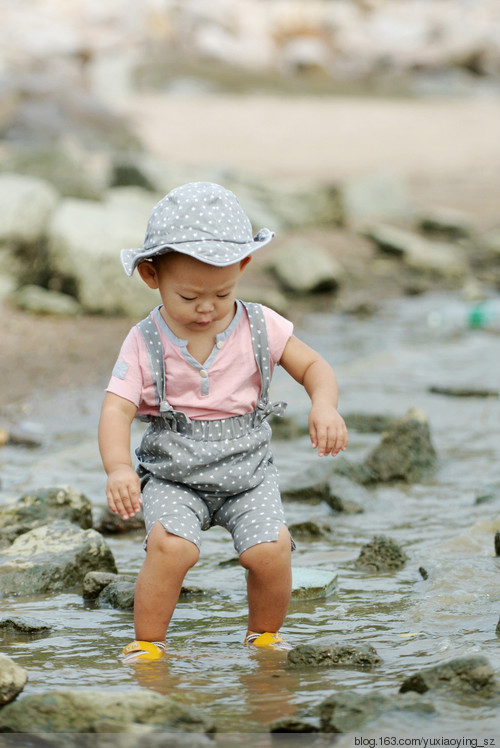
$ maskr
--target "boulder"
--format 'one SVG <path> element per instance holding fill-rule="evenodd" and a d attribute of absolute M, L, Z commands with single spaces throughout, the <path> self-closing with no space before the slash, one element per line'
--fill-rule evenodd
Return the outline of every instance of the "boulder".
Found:
<path fill-rule="evenodd" d="M 435 207 L 432 209 L 428 210 L 419 217 L 417 224 L 422 231 L 429 234 L 442 236 L 449 240 L 454 240 L 473 237 L 474 231 L 471 216 L 455 209 L 440 207 Z"/>
<path fill-rule="evenodd" d="M 383 251 L 400 257 L 409 268 L 441 278 L 455 280 L 463 280 L 468 275 L 469 269 L 465 251 L 462 247 L 444 242 L 432 241 L 413 232 L 380 223 L 364 230 L 364 234 L 373 241 Z"/>
<path fill-rule="evenodd" d="M 119 579 L 112 581 L 104 587 L 98 596 L 97 601 L 99 606 L 105 608 L 111 608 L 121 610 L 131 610 L 134 606 L 135 582 Z"/>
<path fill-rule="evenodd" d="M 65 278 L 75 286 L 77 298 L 84 310 L 91 313 L 122 314 L 136 317 L 147 314 L 158 302 L 158 296 L 135 274 L 133 278 L 127 278 L 120 261 L 120 250 L 124 248 L 141 247 L 151 209 L 157 201 L 157 197 L 142 189 L 130 187 L 110 190 L 102 202 L 72 199 L 62 200 L 54 214 L 48 228 L 48 247 L 49 261 L 53 272 Z"/>
<path fill-rule="evenodd" d="M 45 180 L 13 173 L 0 173 L 0 203 L 2 207 L 0 214 L 0 245 L 19 246 L 35 245 L 43 239 L 51 216 L 57 205 L 59 196 L 54 187 Z"/>
<path fill-rule="evenodd" d="M 310 667 L 317 668 L 350 667 L 370 669 L 380 664 L 381 660 L 373 646 L 363 644 L 355 645 L 324 641 L 320 639 L 313 644 L 299 645 L 288 653 L 286 664 L 287 669 L 298 669 Z"/>
<path fill-rule="evenodd" d="M 381 535 L 373 538 L 370 542 L 363 546 L 359 556 L 355 563 L 357 568 L 366 570 L 371 572 L 388 571 L 394 571 L 403 568 L 407 560 L 407 556 L 398 545 L 395 541 L 385 536 Z"/>
<path fill-rule="evenodd" d="M 369 722 L 386 713 L 390 713 L 391 723 L 396 724 L 403 719 L 404 712 L 420 713 L 421 718 L 427 718 L 435 713 L 435 709 L 433 705 L 410 694 L 401 695 L 396 698 L 392 695 L 388 695 L 375 691 L 364 694 L 351 691 L 344 691 L 333 694 L 319 705 L 320 731 L 327 733 L 342 733 L 357 732 Z"/>
<path fill-rule="evenodd" d="M 55 519 L 66 520 L 79 526 L 83 529 L 88 529 L 92 527 L 92 506 L 88 498 L 82 493 L 68 486 L 40 488 L 36 493 L 22 495 L 14 504 L 5 506 L 0 508 L 0 541 L 13 542 L 16 537 L 36 528 L 45 525 Z"/>
<path fill-rule="evenodd" d="M 362 224 L 369 220 L 389 220 L 393 219 L 404 220 L 411 218 L 413 211 L 406 184 L 396 175 L 388 172 L 374 172 L 348 181 L 343 187 L 343 202 L 346 219 L 350 224 Z"/>
<path fill-rule="evenodd" d="M 380 442 L 370 453 L 367 457 L 364 464 L 372 475 L 375 481 L 385 482 L 400 481 L 411 483 L 417 482 L 430 475 L 436 469 L 437 455 L 431 440 L 429 424 L 426 414 L 416 408 L 411 408 L 403 418 L 398 420 L 383 434 Z"/>
<path fill-rule="evenodd" d="M 302 294 L 332 291 L 340 285 L 342 274 L 342 269 L 336 260 L 321 246 L 300 241 L 291 241 L 286 247 L 275 254 L 269 267 L 283 287 L 288 291 Z"/>
<path fill-rule="evenodd" d="M 301 540 L 314 539 L 331 536 L 331 528 L 325 523 L 320 523 L 309 520 L 288 525 L 290 533 L 294 539 L 300 538 Z"/>
<path fill-rule="evenodd" d="M 438 689 L 444 689 L 464 695 L 474 695 L 484 698 L 491 698 L 500 699 L 500 686 L 495 673 L 484 656 L 470 656 L 456 659 L 424 669 L 405 679 L 400 688 L 400 693 L 415 692 L 421 694 Z"/>
<path fill-rule="evenodd" d="M 0 706 L 8 703 L 14 700 L 23 689 L 28 679 L 28 675 L 25 669 L 21 667 L 4 654 L 0 654 Z"/>
<path fill-rule="evenodd" d="M 16 539 L 8 549 L 4 550 L 0 558 L 0 595 L 14 595 L 18 596 L 60 591 L 74 588 L 81 585 L 88 571 L 97 570 L 116 572 L 116 565 L 112 554 L 101 535 L 92 529 L 84 530 L 64 520 L 58 520 L 49 525 L 40 527 L 25 533 Z"/>
<path fill-rule="evenodd" d="M 214 723 L 197 710 L 185 706 L 170 696 L 166 696 L 147 689 L 136 691 L 107 693 L 102 691 L 75 690 L 55 691 L 27 696 L 0 710 L 0 732 L 21 733 L 121 733 L 133 732 L 136 726 L 147 725 L 152 732 L 183 733 L 191 732 L 214 733 L 215 729 Z"/>
<path fill-rule="evenodd" d="M 26 285 L 15 291 L 10 296 L 10 301 L 14 303 L 18 308 L 33 314 L 40 314 L 58 316 L 76 316 L 82 311 L 79 303 L 70 295 L 57 291 L 46 289 L 40 286 L 34 285 Z"/>

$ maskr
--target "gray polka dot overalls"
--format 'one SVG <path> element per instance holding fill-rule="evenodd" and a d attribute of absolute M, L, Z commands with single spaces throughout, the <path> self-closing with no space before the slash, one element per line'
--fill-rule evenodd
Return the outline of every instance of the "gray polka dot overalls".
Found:
<path fill-rule="evenodd" d="M 146 344 L 153 376 L 160 399 L 159 416 L 149 417 L 149 425 L 136 452 L 143 497 L 144 516 L 148 535 L 155 523 L 160 522 L 168 532 L 182 537 L 200 546 L 201 532 L 216 524 L 227 528 L 232 535 L 235 548 L 239 554 L 257 543 L 277 540 L 279 532 L 285 521 L 278 483 L 278 477 L 270 449 L 271 429 L 267 420 L 270 414 L 281 415 L 286 407 L 284 403 L 269 403 L 268 396 L 270 381 L 270 356 L 264 315 L 260 304 L 242 302 L 249 319 L 255 358 L 261 378 L 261 394 L 255 410 L 247 414 L 219 420 L 193 420 L 181 411 L 175 411 L 167 401 L 165 389 L 164 351 L 158 330 L 152 318 L 148 317 L 137 325 Z"/>

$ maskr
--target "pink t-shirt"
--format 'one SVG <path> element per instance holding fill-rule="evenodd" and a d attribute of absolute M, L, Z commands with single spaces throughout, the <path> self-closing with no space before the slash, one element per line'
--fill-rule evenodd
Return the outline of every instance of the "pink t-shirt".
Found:
<path fill-rule="evenodd" d="M 159 331 L 165 354 L 166 397 L 169 404 L 176 410 L 184 411 L 189 418 L 208 420 L 226 418 L 251 412 L 255 409 L 261 390 L 261 381 L 254 355 L 248 316 L 242 304 L 238 301 L 235 316 L 226 330 L 216 336 L 214 348 L 206 361 L 201 366 L 187 351 L 187 342 L 176 337 L 162 318 L 159 306 L 151 315 Z M 130 331 L 123 344 L 107 390 L 132 402 L 138 407 L 137 415 L 158 415 L 159 402 L 148 359 L 147 349 L 139 329 L 135 326 Z M 285 347 L 293 331 L 292 323 L 272 310 L 263 306 L 270 349 L 271 371 L 280 360 Z"/>

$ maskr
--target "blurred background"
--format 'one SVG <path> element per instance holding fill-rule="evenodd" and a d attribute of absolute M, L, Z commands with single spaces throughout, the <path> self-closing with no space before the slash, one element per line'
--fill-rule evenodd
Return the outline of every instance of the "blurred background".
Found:
<path fill-rule="evenodd" d="M 436 286 L 462 290 L 478 298 L 500 287 L 500 230 L 498 221 L 500 157 L 500 6 L 496 0 L 241 0 L 236 3 L 229 0 L 107 0 L 0 0 L 0 255 L 0 300 L 4 316 L 22 311 L 47 315 L 138 316 L 156 303 L 149 290 L 125 278 L 117 258 L 120 248 L 141 245 L 150 208 L 170 189 L 189 180 L 217 181 L 237 193 L 256 230 L 265 225 L 276 231 L 276 241 L 252 265 L 245 292 L 286 313 L 301 306 L 368 313 L 390 294 L 418 294 Z M 15 350 L 20 334 L 4 332 L 0 349 L 4 356 Z M 55 351 L 64 331 L 61 322 L 50 344 Z M 24 332 L 22 315 L 15 320 Z M 279 266 L 283 247 L 288 254 Z"/>

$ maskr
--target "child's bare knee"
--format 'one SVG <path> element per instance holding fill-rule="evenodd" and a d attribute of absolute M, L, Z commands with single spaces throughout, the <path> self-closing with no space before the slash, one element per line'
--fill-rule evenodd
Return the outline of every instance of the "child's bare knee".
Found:
<path fill-rule="evenodd" d="M 148 555 L 154 555 L 163 557 L 166 562 L 170 561 L 175 562 L 177 566 L 181 566 L 188 569 L 195 565 L 199 558 L 199 549 L 195 544 L 186 539 L 168 532 L 158 521 L 149 534 L 147 542 L 147 551 Z"/>

